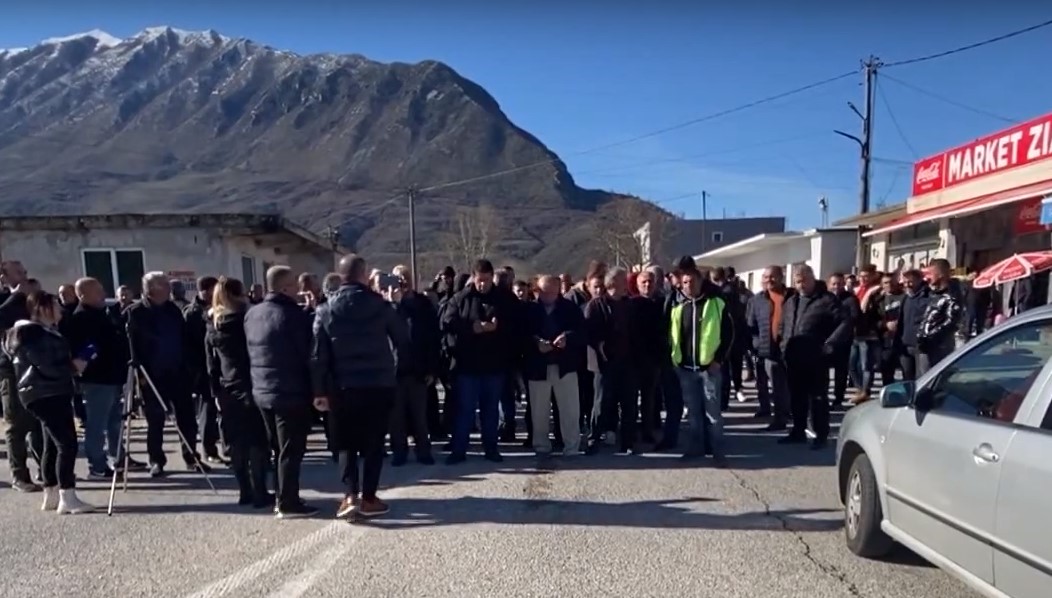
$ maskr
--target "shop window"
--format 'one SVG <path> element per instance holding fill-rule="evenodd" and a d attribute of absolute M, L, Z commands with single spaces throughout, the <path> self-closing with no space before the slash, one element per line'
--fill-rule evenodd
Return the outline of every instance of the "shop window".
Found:
<path fill-rule="evenodd" d="M 245 287 L 250 287 L 256 283 L 255 258 L 248 256 L 242 256 L 241 260 L 242 268 L 242 281 Z"/>
<path fill-rule="evenodd" d="M 144 252 L 139 249 L 86 249 L 81 252 L 84 276 L 94 278 L 100 281 L 106 292 L 107 297 L 115 297 L 117 287 L 126 286 L 132 289 L 134 295 L 138 296 L 141 292 L 141 280 L 145 272 Z"/>
<path fill-rule="evenodd" d="M 711 239 L 712 243 L 722 243 L 724 238 L 723 231 L 716 231 L 711 233 Z"/>

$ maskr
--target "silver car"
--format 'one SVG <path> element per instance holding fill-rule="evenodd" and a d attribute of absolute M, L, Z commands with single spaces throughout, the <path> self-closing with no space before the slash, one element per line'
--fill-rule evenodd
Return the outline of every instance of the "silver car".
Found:
<path fill-rule="evenodd" d="M 882 390 L 880 399 L 850 410 L 842 423 L 837 448 L 837 465 L 840 500 L 845 506 L 846 546 L 857 555 L 876 559 L 888 553 L 896 541 L 959 578 L 984 595 L 1002 598 L 1049 598 L 1052 594 L 1052 407 L 1052 306 L 1046 306 L 1014 317 L 963 346 L 914 382 L 893 383 Z"/>

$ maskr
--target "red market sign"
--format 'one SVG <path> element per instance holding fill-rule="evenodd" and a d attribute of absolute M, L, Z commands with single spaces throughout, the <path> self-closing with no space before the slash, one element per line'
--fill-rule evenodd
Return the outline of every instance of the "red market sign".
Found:
<path fill-rule="evenodd" d="M 918 161 L 914 166 L 912 195 L 917 196 L 949 188 L 978 178 L 1041 161 L 1052 156 L 1052 113 L 975 141 Z"/>
<path fill-rule="evenodd" d="M 1016 235 L 1022 235 L 1048 231 L 1052 230 L 1050 226 L 1041 224 L 1042 201 L 1042 197 L 1036 197 L 1019 203 L 1013 228 Z"/>

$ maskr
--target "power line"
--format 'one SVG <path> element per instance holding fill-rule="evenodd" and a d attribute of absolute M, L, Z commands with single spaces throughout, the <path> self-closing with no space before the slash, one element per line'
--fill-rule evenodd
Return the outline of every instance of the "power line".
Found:
<path fill-rule="evenodd" d="M 886 74 L 881 73 L 881 77 L 917 93 L 924 95 L 970 112 L 998 120 L 1013 124 L 1019 124 L 1021 120 L 1004 116 L 979 108 L 968 105 L 917 86 Z"/>
<path fill-rule="evenodd" d="M 839 75 L 818 81 L 730 108 L 620 141 L 607 144 L 570 154 L 576 156 L 597 152 L 634 143 L 646 139 L 726 116 L 801 93 L 813 89 L 856 75 L 857 71 L 850 71 Z M 420 189 L 421 192 L 434 191 L 473 183 L 514 173 L 533 168 L 560 162 L 558 157 L 546 160 L 507 169 L 487 174 L 430 186 Z"/>
<path fill-rule="evenodd" d="M 885 68 L 889 67 L 893 67 L 929 61 L 974 49 L 1009 39 L 1052 25 L 1052 20 L 1048 20 L 1041 23 L 1022 29 L 977 42 L 955 48 L 927 55 L 883 64 Z"/>
<path fill-rule="evenodd" d="M 900 125 L 880 85 L 876 85 L 876 91 L 880 100 L 883 104 L 894 127 L 900 138 L 913 155 L 916 160 L 920 158 L 918 153 L 906 136 L 903 129 Z"/>

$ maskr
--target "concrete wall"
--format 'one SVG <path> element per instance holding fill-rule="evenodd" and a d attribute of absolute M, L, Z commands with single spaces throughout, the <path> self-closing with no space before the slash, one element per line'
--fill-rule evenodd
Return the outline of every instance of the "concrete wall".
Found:
<path fill-rule="evenodd" d="M 258 283 L 263 280 L 263 262 L 288 265 L 297 271 L 308 271 L 322 274 L 332 269 L 332 254 L 326 250 L 306 243 L 290 233 L 281 233 L 258 237 L 248 235 L 233 237 L 222 235 L 218 228 L 159 228 L 25 231 L 21 230 L 5 230 L 0 233 L 0 255 L 3 259 L 20 260 L 31 276 L 39 279 L 45 288 L 54 290 L 61 284 L 70 283 L 84 275 L 83 249 L 142 249 L 145 271 L 186 272 L 198 277 L 205 274 L 228 275 L 243 279 L 242 256 L 253 257 L 253 276 Z"/>

